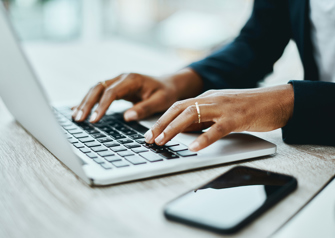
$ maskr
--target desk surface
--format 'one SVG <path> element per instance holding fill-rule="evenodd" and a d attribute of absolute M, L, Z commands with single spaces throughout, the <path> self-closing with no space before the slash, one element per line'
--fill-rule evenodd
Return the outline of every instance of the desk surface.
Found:
<path fill-rule="evenodd" d="M 270 235 L 286 222 L 294 214 L 331 178 L 335 170 L 335 147 L 302 145 L 298 146 L 287 145 L 282 142 L 280 130 L 264 133 L 253 133 L 278 145 L 278 153 L 274 156 L 260 158 L 238 163 L 224 165 L 134 182 L 100 188 L 92 188 L 81 181 L 21 127 L 17 124 L 4 105 L 0 101 L 0 212 L 0 237 L 137 237 L 223 237 L 213 233 L 171 222 L 164 218 L 162 210 L 166 203 L 183 193 L 215 177 L 236 165 L 244 165 L 292 175 L 298 179 L 298 189 L 284 200 L 235 236 L 242 237 L 266 237 Z"/>

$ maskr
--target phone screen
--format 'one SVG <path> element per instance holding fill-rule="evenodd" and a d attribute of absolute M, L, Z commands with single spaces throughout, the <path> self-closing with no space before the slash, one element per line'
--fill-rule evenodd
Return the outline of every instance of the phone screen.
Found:
<path fill-rule="evenodd" d="M 207 184 L 180 197 L 168 204 L 165 210 L 165 214 L 168 218 L 213 229 L 222 232 L 232 232 L 245 223 L 263 209 L 278 201 L 283 197 L 296 188 L 296 181 L 293 177 L 241 166 L 234 168 Z"/>

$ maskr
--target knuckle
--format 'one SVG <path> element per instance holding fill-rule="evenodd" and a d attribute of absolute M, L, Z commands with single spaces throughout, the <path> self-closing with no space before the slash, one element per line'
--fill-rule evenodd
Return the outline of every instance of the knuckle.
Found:
<path fill-rule="evenodd" d="M 127 76 L 129 74 L 127 73 L 122 73 L 116 78 L 123 78 Z"/>
<path fill-rule="evenodd" d="M 191 105 L 193 106 L 188 106 L 186 110 L 185 111 L 186 115 L 191 116 L 197 115 L 197 110 L 195 105 Z"/>
<path fill-rule="evenodd" d="M 137 73 L 131 73 L 133 72 L 129 73 L 128 73 L 126 77 L 126 78 L 131 80 L 135 80 L 139 79 L 141 75 Z"/>
<path fill-rule="evenodd" d="M 112 95 L 114 92 L 114 88 L 112 87 L 108 87 L 105 91 L 106 94 L 108 95 Z"/>
<path fill-rule="evenodd" d="M 154 125 L 152 129 L 153 130 L 161 130 L 163 126 L 162 127 L 162 123 L 161 119 L 158 119 Z"/>
<path fill-rule="evenodd" d="M 170 133 L 174 131 L 175 129 L 175 125 L 172 123 L 168 125 L 164 131 L 167 133 Z"/>
<path fill-rule="evenodd" d="M 205 133 L 205 135 L 204 133 L 202 137 L 203 143 L 204 144 L 208 145 L 210 143 L 210 139 L 207 133 Z"/>
<path fill-rule="evenodd" d="M 217 90 L 211 89 L 206 92 L 209 94 L 214 94 L 218 91 Z"/>
<path fill-rule="evenodd" d="M 175 102 L 171 107 L 171 110 L 176 111 L 177 111 L 181 110 L 183 103 L 183 101 L 179 101 Z"/>
<path fill-rule="evenodd" d="M 224 127 L 222 126 L 224 125 L 219 124 L 215 126 L 215 131 L 220 134 L 223 134 L 225 131 Z"/>

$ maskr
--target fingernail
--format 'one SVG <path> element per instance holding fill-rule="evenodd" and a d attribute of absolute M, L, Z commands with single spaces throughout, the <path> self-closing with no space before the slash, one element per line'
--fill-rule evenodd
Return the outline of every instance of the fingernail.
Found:
<path fill-rule="evenodd" d="M 97 112 L 94 112 L 91 116 L 89 121 L 91 122 L 95 120 L 97 117 Z"/>
<path fill-rule="evenodd" d="M 73 118 L 75 116 L 78 110 L 77 109 L 76 107 L 73 111 L 72 116 Z"/>
<path fill-rule="evenodd" d="M 157 144 L 161 144 L 162 140 L 163 142 L 164 136 L 164 132 L 162 133 L 155 139 L 155 143 Z"/>
<path fill-rule="evenodd" d="M 189 150 L 190 150 L 194 152 L 198 150 L 200 145 L 199 142 L 195 142 L 197 141 L 194 142 L 189 145 Z"/>
<path fill-rule="evenodd" d="M 136 111 L 130 110 L 131 111 L 127 111 L 124 116 L 126 121 L 136 120 L 138 119 L 138 115 Z"/>
<path fill-rule="evenodd" d="M 145 140 L 148 144 L 149 143 L 153 136 L 153 134 L 151 130 L 149 130 L 144 134 Z"/>
<path fill-rule="evenodd" d="M 75 119 L 77 121 L 79 121 L 81 119 L 83 112 L 84 111 L 80 110 L 77 115 Z"/>

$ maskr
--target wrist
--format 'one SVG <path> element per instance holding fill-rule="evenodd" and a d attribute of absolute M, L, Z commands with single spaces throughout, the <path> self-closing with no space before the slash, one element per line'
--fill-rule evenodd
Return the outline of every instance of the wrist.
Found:
<path fill-rule="evenodd" d="M 281 127 L 285 126 L 292 117 L 293 116 L 294 104 L 294 93 L 293 86 L 290 84 L 286 84 L 288 85 L 282 85 L 282 93 L 280 101 L 282 113 L 282 123 L 283 123 Z"/>
<path fill-rule="evenodd" d="M 167 75 L 162 77 L 162 81 L 172 88 L 178 100 L 194 97 L 202 93 L 203 87 L 203 82 L 199 75 L 191 69 L 189 68 L 185 68 L 171 75 Z"/>

